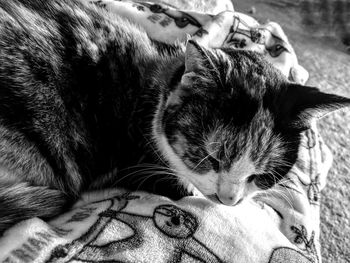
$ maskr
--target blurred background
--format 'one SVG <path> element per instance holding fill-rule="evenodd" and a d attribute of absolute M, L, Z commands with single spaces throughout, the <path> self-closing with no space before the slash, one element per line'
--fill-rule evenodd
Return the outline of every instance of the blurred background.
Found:
<path fill-rule="evenodd" d="M 301 65 L 309 71 L 311 77 L 306 85 L 315 86 L 326 92 L 331 92 L 350 97 L 350 0 L 233 0 L 235 10 L 252 16 L 262 23 L 273 21 L 281 25 L 295 50 Z M 321 235 L 322 259 L 324 263 L 341 263 L 350 262 L 350 109 L 346 109 L 330 115 L 319 121 L 320 132 L 334 155 L 334 161 L 328 177 L 326 188 L 322 191 L 321 212 Z"/>

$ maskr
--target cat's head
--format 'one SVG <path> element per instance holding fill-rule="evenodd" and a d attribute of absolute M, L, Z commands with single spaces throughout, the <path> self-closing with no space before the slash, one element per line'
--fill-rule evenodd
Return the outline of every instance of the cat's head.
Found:
<path fill-rule="evenodd" d="M 153 134 L 162 153 L 184 182 L 191 182 L 203 195 L 227 205 L 234 205 L 244 198 L 262 189 L 270 188 L 284 177 L 296 160 L 300 141 L 300 133 L 309 127 L 311 118 L 319 117 L 350 103 L 350 99 L 320 92 L 318 89 L 290 83 L 261 56 L 253 52 L 228 49 L 209 49 L 202 47 L 195 42 L 189 41 L 186 48 L 184 66 L 168 66 L 171 75 L 165 82 L 167 86 L 162 93 L 153 128 Z"/>

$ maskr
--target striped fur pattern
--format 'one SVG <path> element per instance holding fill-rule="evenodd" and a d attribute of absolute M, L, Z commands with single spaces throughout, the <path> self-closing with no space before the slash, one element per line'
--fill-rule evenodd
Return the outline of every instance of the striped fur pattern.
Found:
<path fill-rule="evenodd" d="M 289 83 L 258 55 L 249 52 L 224 49 L 208 50 L 190 41 L 185 53 L 180 45 L 168 48 L 158 43 L 153 43 L 141 29 L 127 21 L 72 0 L 12 0 L 0 2 L 0 233 L 18 221 L 36 216 L 46 219 L 58 214 L 77 199 L 82 191 L 98 187 L 122 186 L 134 190 L 140 188 L 173 197 L 178 196 L 176 179 L 140 182 L 140 171 L 155 171 L 148 168 L 169 166 L 183 183 L 192 183 L 207 197 L 217 196 L 226 204 L 234 204 L 254 189 L 270 187 L 284 176 L 296 159 L 300 131 L 307 128 L 309 118 L 348 102 L 345 98 L 321 93 L 316 89 L 301 87 Z M 140 163 L 148 163 L 145 169 Z"/>

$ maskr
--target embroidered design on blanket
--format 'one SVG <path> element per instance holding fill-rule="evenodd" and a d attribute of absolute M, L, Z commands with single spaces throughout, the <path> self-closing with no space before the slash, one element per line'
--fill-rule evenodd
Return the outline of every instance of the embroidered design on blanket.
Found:
<path fill-rule="evenodd" d="M 160 205 L 155 208 L 152 216 L 147 216 L 124 211 L 128 204 L 129 200 L 137 199 L 140 197 L 128 193 L 114 198 L 91 203 L 95 205 L 104 202 L 110 202 L 109 206 L 105 210 L 98 214 L 98 219 L 89 228 L 84 234 L 70 243 L 58 246 L 52 251 L 51 256 L 47 263 L 62 262 L 127 262 L 132 258 L 142 258 L 146 259 L 151 254 L 157 258 L 157 253 L 165 259 L 165 262 L 172 263 L 192 261 L 196 262 L 220 263 L 222 261 L 202 243 L 198 240 L 194 236 L 198 227 L 198 220 L 196 216 L 171 204 Z M 76 214 L 66 222 L 68 222 L 77 217 Z M 90 204 L 85 209 L 91 206 Z"/>
<path fill-rule="evenodd" d="M 309 259 L 302 253 L 296 250 L 286 247 L 281 247 L 276 249 L 272 252 L 272 254 L 269 263 L 287 263 L 285 262 L 292 263 L 315 263 Z"/>
<path fill-rule="evenodd" d="M 266 45 L 266 49 L 270 56 L 274 58 L 280 56 L 283 52 L 287 52 L 291 53 L 290 46 L 288 42 L 272 32 L 272 30 L 267 27 L 255 26 L 250 25 L 239 15 L 235 15 L 234 18 L 233 23 L 228 34 L 223 43 L 222 46 L 232 46 L 238 49 L 246 49 L 250 45 L 254 44 L 264 46 Z M 268 39 L 272 39 L 268 42 L 272 43 L 267 43 Z"/>
<path fill-rule="evenodd" d="M 291 230 L 296 234 L 295 240 L 294 238 L 294 243 L 298 244 L 303 245 L 305 246 L 304 251 L 304 255 L 307 255 L 310 259 L 311 261 L 316 263 L 319 262 L 315 245 L 315 240 L 314 242 L 315 235 L 315 231 L 312 231 L 310 238 L 308 238 L 308 232 L 305 226 L 301 225 L 299 226 L 291 226 Z"/>
<path fill-rule="evenodd" d="M 315 236 L 315 232 L 313 230 L 310 239 L 308 236 L 307 229 L 302 225 L 298 226 L 300 227 L 295 226 L 291 226 L 291 230 L 296 234 L 294 241 L 294 243 L 303 245 L 306 247 L 300 251 L 291 248 L 285 247 L 280 247 L 273 250 L 269 263 L 286 263 L 284 262 L 293 263 L 319 263 L 319 261 L 314 241 Z"/>
<path fill-rule="evenodd" d="M 188 13 L 180 11 L 176 12 L 175 11 L 170 9 L 166 6 L 162 6 L 158 4 L 154 4 L 145 2 L 141 2 L 133 5 L 136 6 L 139 11 L 141 6 L 142 7 L 147 7 L 153 14 L 148 17 L 149 20 L 154 23 L 158 22 L 160 20 L 159 24 L 164 27 L 165 27 L 173 21 L 174 21 L 177 27 L 182 28 L 183 28 L 190 24 L 196 27 L 202 27 L 202 26 L 197 19 L 196 19 Z M 161 13 L 167 16 L 162 20 L 162 16 L 158 15 Z M 144 10 L 144 8 L 141 9 L 142 10 Z"/>
<path fill-rule="evenodd" d="M 320 196 L 319 179 L 320 175 L 317 168 L 315 167 L 316 163 L 311 162 L 307 162 L 303 159 L 298 159 L 296 166 L 302 171 L 307 174 L 310 174 L 310 182 L 304 182 L 299 178 L 300 182 L 307 188 L 307 194 L 309 202 L 314 205 L 319 205 L 320 200 Z M 305 136 L 307 137 L 307 142 L 303 142 L 301 146 L 307 149 L 309 154 L 309 159 L 315 159 L 315 147 L 320 147 L 321 153 L 325 152 L 322 149 L 323 145 L 322 140 L 319 135 L 317 136 L 314 130 L 310 129 L 305 132 Z M 322 163 L 324 162 L 323 157 L 324 159 L 324 154 L 320 155 Z M 317 145 L 317 141 L 319 141 L 319 145 Z"/>
<path fill-rule="evenodd" d="M 151 2 L 128 1 L 96 0 L 80 0 L 95 5 L 113 13 L 115 13 L 137 23 L 144 28 L 150 37 L 157 41 L 172 44 L 179 41 L 184 43 L 189 35 L 202 44 L 213 48 L 224 47 L 230 47 L 238 49 L 253 50 L 264 55 L 267 59 L 287 77 L 291 80 L 298 83 L 304 84 L 308 78 L 308 73 L 303 67 L 299 65 L 296 55 L 283 30 L 277 23 L 271 22 L 261 25 L 253 18 L 239 12 L 225 11 L 215 15 L 184 11 L 179 10 L 167 4 L 155 4 Z"/>

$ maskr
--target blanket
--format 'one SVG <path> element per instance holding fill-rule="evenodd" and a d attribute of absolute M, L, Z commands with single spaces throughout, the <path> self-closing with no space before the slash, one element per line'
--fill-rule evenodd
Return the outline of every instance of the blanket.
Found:
<path fill-rule="evenodd" d="M 284 180 L 271 189 L 251 200 L 246 200 L 233 207 L 215 204 L 200 196 L 187 197 L 175 202 L 164 197 L 142 192 L 130 192 L 124 189 L 107 189 L 103 191 L 84 193 L 71 210 L 48 222 L 35 218 L 21 222 L 10 229 L 0 238 L 0 262 L 170 262 L 224 262 L 247 263 L 314 263 L 321 262 L 319 238 L 319 217 L 320 191 L 325 185 L 327 174 L 332 162 L 332 155 L 318 133 L 315 121 L 311 128 L 303 133 L 298 160 Z M 298 63 L 295 53 L 279 25 L 275 23 L 261 25 L 251 17 L 232 11 L 225 11 L 216 15 L 180 11 L 165 5 L 142 2 L 134 2 L 103 0 L 80 0 L 87 4 L 96 5 L 110 13 L 121 15 L 143 26 L 151 37 L 157 41 L 169 43 L 186 41 L 190 36 L 205 45 L 213 47 L 220 46 L 254 50 L 261 53 L 278 69 L 292 81 L 303 83 L 307 80 L 308 74 Z"/>

